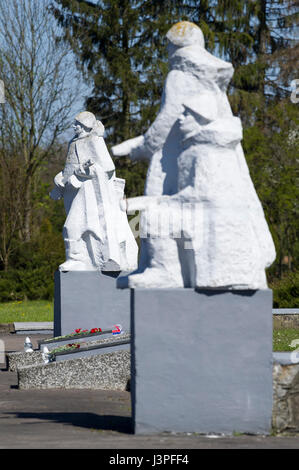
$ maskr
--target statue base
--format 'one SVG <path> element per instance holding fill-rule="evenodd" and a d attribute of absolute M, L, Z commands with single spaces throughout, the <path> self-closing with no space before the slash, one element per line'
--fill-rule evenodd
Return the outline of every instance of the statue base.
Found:
<path fill-rule="evenodd" d="M 267 289 L 255 291 L 229 291 L 181 289 L 137 289 L 131 289 L 131 334 L 132 340 L 131 389 L 134 432 L 140 434 L 167 432 L 186 432 L 231 434 L 235 432 L 259 434 L 270 433 L 272 412 L 272 291 Z"/>
<path fill-rule="evenodd" d="M 107 272 L 103 273 L 96 271 L 72 271 L 66 272 L 56 271 L 54 276 L 55 282 L 54 309 L 54 337 L 68 334 L 79 328 L 86 329 L 98 328 L 107 329 L 111 328 L 114 324 L 121 324 L 124 331 L 129 331 L 130 325 L 130 294 L 128 290 L 120 290 L 116 288 L 116 279 L 120 273 L 118 272 Z"/>

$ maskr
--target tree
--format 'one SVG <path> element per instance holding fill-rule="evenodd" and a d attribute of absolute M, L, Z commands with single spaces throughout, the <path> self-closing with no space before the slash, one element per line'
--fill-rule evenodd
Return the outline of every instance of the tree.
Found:
<path fill-rule="evenodd" d="M 184 10 L 184 1 L 169 0 L 162 2 L 155 0 L 100 0 L 93 2 L 86 0 L 56 0 L 53 5 L 53 13 L 65 31 L 64 38 L 72 47 L 77 57 L 77 63 L 93 82 L 93 92 L 87 101 L 88 109 L 98 115 L 106 127 L 109 135 L 113 135 L 113 142 L 121 141 L 143 131 L 149 125 L 158 109 L 164 78 L 167 71 L 165 43 L 164 36 L 173 22 L 179 19 Z"/>
<path fill-rule="evenodd" d="M 266 121 L 257 120 L 254 125 L 244 130 L 244 149 L 254 183 L 264 207 L 265 213 L 275 242 L 277 254 L 276 262 L 271 268 L 269 273 L 271 278 L 276 276 L 281 277 L 286 270 L 298 270 L 299 248 L 298 238 L 299 228 L 299 208 L 298 204 L 299 194 L 299 173 L 298 162 L 299 140 L 297 133 L 291 130 L 299 127 L 299 119 L 298 110 L 295 105 L 291 103 L 289 99 L 284 99 L 277 103 L 275 102 L 268 106 L 264 115 Z"/>
<path fill-rule="evenodd" d="M 257 110 L 262 111 L 265 104 L 275 96 L 286 97 L 292 76 L 297 71 L 298 57 L 298 43 L 295 39 L 299 20 L 299 0 L 199 0 L 188 0 L 190 18 L 201 27 L 205 35 L 207 47 L 231 62 L 235 69 L 234 76 L 229 88 L 230 98 L 234 113 L 239 115 L 242 119 L 243 125 L 250 126 L 254 120 Z"/>
<path fill-rule="evenodd" d="M 69 125 L 77 98 L 79 81 L 77 71 L 72 65 L 71 51 L 67 44 L 59 40 L 59 30 L 48 9 L 46 0 L 5 0 L 0 3 L 0 41 L 1 51 L 0 62 L 1 78 L 5 87 L 5 103 L 0 105 L 0 197 L 2 204 L 0 215 L 1 222 L 0 235 L 0 257 L 5 270 L 17 236 L 21 241 L 29 241 L 32 235 L 33 221 L 33 196 L 35 181 L 43 163 L 53 159 L 57 151 L 58 139 Z"/>

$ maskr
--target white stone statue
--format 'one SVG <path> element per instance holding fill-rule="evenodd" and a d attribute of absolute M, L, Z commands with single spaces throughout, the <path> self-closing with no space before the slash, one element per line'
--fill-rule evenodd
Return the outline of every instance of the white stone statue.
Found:
<path fill-rule="evenodd" d="M 142 241 L 139 269 L 128 276 L 119 279 L 118 287 L 190 287 L 224 289 L 261 289 L 267 287 L 265 269 L 275 260 L 275 250 L 262 207 L 252 183 L 241 145 L 242 129 L 240 120 L 233 116 L 226 93 L 228 84 L 233 74 L 233 68 L 231 64 L 215 57 L 205 50 L 203 34 L 195 24 L 183 21 L 173 26 L 168 32 L 170 69 L 165 82 L 160 112 L 146 134 L 126 141 L 112 148 L 113 154 L 119 156 L 129 154 L 132 159 L 146 158 L 150 160 L 144 196 L 127 200 L 122 209 L 142 210 L 141 223 Z M 165 225 L 167 220 L 168 230 L 162 230 Z"/>
<path fill-rule="evenodd" d="M 27 352 L 33 352 L 33 347 L 30 337 L 26 337 L 24 344 L 24 351 Z"/>
<path fill-rule="evenodd" d="M 48 364 L 51 360 L 51 354 L 49 350 L 46 346 L 44 346 L 42 352 L 42 358 L 45 364 Z"/>
<path fill-rule="evenodd" d="M 109 154 L 103 137 L 104 133 L 104 126 L 92 113 L 85 111 L 76 116 L 74 125 L 75 135 L 69 143 L 65 167 L 54 179 L 55 186 L 51 193 L 52 199 L 59 199 L 63 197 L 67 217 L 63 229 L 63 235 L 66 251 L 66 260 L 58 269 L 62 271 L 81 271 L 90 270 L 113 271 L 131 271 L 137 268 L 138 247 L 128 222 L 126 214 L 120 210 L 120 201 L 124 196 L 125 179 L 116 178 L 114 164 Z"/>

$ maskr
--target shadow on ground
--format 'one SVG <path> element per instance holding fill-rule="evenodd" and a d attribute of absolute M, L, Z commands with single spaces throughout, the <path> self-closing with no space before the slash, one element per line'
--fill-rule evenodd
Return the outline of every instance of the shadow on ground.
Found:
<path fill-rule="evenodd" d="M 30 420 L 30 424 L 32 424 L 32 420 L 50 421 L 56 423 L 71 425 L 90 429 L 99 430 L 115 431 L 120 433 L 133 434 L 132 419 L 129 417 L 110 415 L 98 415 L 93 413 L 71 412 L 72 413 L 64 412 L 51 412 L 47 413 L 29 412 L 20 412 L 18 413 L 4 413 L 8 415 L 12 415 L 16 418 Z"/>

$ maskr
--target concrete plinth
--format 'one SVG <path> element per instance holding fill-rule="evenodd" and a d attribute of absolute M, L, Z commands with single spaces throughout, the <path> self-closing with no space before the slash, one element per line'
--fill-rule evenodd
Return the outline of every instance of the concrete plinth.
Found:
<path fill-rule="evenodd" d="M 134 432 L 140 434 L 168 431 L 181 432 L 216 433 L 230 434 L 234 432 L 269 434 L 271 428 L 272 400 L 272 290 L 252 291 L 196 291 L 192 289 L 131 289 L 131 334 L 132 340 L 131 351 L 132 355 L 131 386 Z"/>
<path fill-rule="evenodd" d="M 79 328 L 85 329 L 98 328 L 107 329 L 116 324 L 121 324 L 124 330 L 129 331 L 130 325 L 130 294 L 128 290 L 120 290 L 116 288 L 116 279 L 118 273 L 104 274 L 94 271 L 76 271 L 64 272 L 56 271 L 55 276 L 54 320 L 54 337 L 68 334 Z"/>

